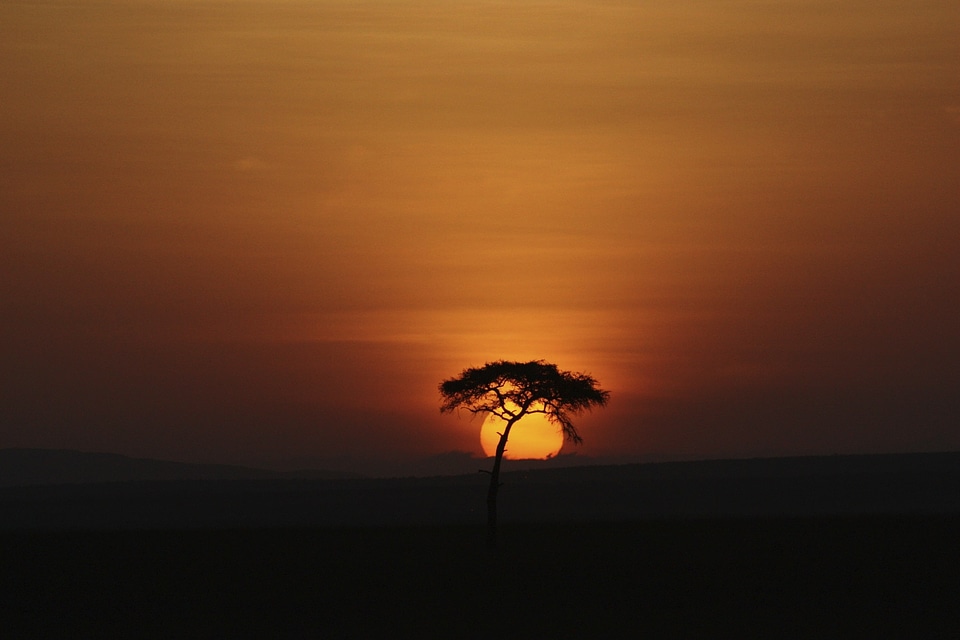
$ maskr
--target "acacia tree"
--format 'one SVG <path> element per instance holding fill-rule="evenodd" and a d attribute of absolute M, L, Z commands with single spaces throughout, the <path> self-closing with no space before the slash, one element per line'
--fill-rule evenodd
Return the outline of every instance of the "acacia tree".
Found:
<path fill-rule="evenodd" d="M 529 414 L 542 413 L 563 432 L 565 438 L 578 445 L 583 441 L 570 418 L 596 406 L 605 406 L 610 393 L 599 388 L 597 381 L 590 375 L 559 370 L 556 365 L 541 360 L 521 362 L 499 360 L 480 367 L 464 369 L 460 376 L 443 381 L 439 386 L 442 401 L 440 409 L 442 413 L 463 409 L 475 414 L 491 413 L 506 423 L 496 449 L 487 497 L 488 548 L 496 548 L 497 497 L 500 486 L 499 477 L 502 460 L 511 430 L 516 423 Z"/>

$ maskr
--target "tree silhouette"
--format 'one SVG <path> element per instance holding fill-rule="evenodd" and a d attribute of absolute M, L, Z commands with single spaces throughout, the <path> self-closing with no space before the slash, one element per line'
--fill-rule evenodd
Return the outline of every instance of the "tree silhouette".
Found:
<path fill-rule="evenodd" d="M 464 409 L 474 414 L 490 413 L 504 421 L 505 425 L 497 446 L 487 496 L 488 548 L 497 548 L 497 497 L 500 486 L 499 477 L 502 460 L 510 432 L 514 425 L 526 415 L 536 413 L 546 414 L 549 421 L 558 425 L 567 439 L 579 445 L 583 440 L 572 423 L 571 417 L 591 408 L 605 405 L 610 393 L 599 388 L 597 380 L 586 374 L 559 370 L 556 365 L 541 360 L 521 362 L 499 360 L 480 367 L 464 369 L 460 376 L 443 381 L 439 386 L 442 401 L 440 409 L 441 413 Z"/>

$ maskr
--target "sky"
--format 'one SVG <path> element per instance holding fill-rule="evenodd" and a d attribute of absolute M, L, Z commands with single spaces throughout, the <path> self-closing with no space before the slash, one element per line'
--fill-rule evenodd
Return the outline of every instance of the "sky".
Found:
<path fill-rule="evenodd" d="M 52 0 L 0 4 L 0 447 L 70 448 L 167 459 L 293 468 L 312 465 L 380 473 L 429 456 L 481 456 L 478 421 L 439 412 L 438 382 L 489 361 L 543 359 L 594 376 L 612 395 L 608 406 L 580 418 L 580 459 L 634 460 L 959 450 L 960 423 L 960 5 L 945 0 L 599 1 Z"/>

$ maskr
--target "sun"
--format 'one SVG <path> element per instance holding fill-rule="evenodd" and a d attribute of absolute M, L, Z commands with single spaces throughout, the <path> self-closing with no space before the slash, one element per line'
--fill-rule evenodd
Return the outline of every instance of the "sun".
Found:
<path fill-rule="evenodd" d="M 558 425 L 549 422 L 544 414 L 534 413 L 525 416 L 515 423 L 510 432 L 504 457 L 508 459 L 546 459 L 558 454 L 563 444 L 563 435 Z M 505 424 L 500 418 L 490 414 L 483 423 L 481 427 L 480 439 L 483 450 L 487 456 L 494 456 L 499 439 Z"/>

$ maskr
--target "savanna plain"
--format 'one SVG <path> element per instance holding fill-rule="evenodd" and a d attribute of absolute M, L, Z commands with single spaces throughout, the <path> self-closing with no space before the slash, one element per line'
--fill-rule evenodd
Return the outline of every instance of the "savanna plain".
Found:
<path fill-rule="evenodd" d="M 535 522 L 503 524 L 499 550 L 485 550 L 481 525 L 368 526 L 175 530 L 90 530 L 1 533 L 4 637 L 638 637 L 718 637 L 945 637 L 956 628 L 955 606 L 958 596 L 960 516 L 952 515 L 670 518 L 616 522 Z"/>

